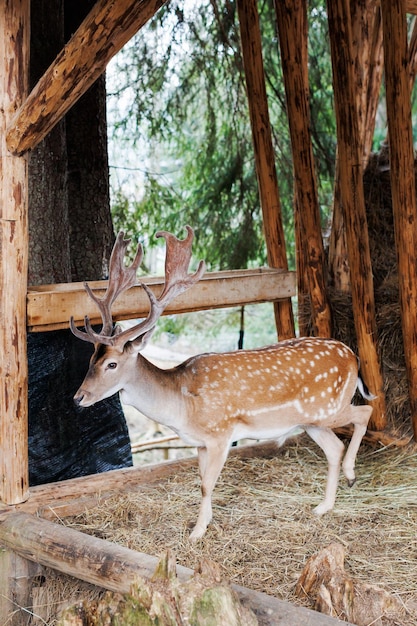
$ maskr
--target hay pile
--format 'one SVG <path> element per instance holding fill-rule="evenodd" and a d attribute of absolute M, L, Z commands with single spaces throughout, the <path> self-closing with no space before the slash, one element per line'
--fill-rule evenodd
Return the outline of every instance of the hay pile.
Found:
<path fill-rule="evenodd" d="M 226 578 L 233 582 L 297 604 L 302 603 L 294 594 L 296 582 L 309 557 L 333 542 L 340 542 L 346 548 L 346 570 L 356 579 L 382 586 L 400 600 L 403 608 L 399 621 L 383 621 L 384 626 L 398 624 L 405 626 L 417 625 L 417 512 L 416 449 L 374 449 L 362 446 L 358 456 L 356 485 L 350 490 L 341 477 L 335 511 L 317 519 L 310 511 L 322 498 L 325 481 L 326 463 L 320 450 L 304 436 L 288 444 L 273 458 L 239 459 L 232 456 L 227 462 L 214 493 L 213 502 L 214 519 L 202 541 L 193 546 L 188 540 L 189 533 L 196 519 L 200 493 L 197 470 L 184 471 L 156 485 L 139 487 L 138 491 L 105 499 L 94 508 L 75 517 L 61 521 L 68 526 L 143 552 L 159 556 L 169 548 L 174 551 L 179 564 L 194 568 L 199 560 L 206 557 L 219 563 Z M 56 576 L 49 582 L 55 589 L 49 600 L 49 611 L 53 611 L 52 597 L 70 599 L 69 580 L 63 576 Z M 48 623 L 54 624 L 51 612 Z"/>
<path fill-rule="evenodd" d="M 372 154 L 364 176 L 364 190 L 373 276 L 379 353 L 384 381 L 384 389 L 386 400 L 388 427 L 391 433 L 398 438 L 411 436 L 410 407 L 402 335 L 399 296 L 397 261 L 393 219 L 389 165 L 387 148 L 383 148 L 379 153 Z M 357 353 L 357 344 L 353 318 L 351 295 L 338 291 L 334 287 L 328 286 L 328 293 L 333 315 L 333 335 L 348 345 Z M 310 313 L 307 303 L 306 310 L 300 312 L 308 326 Z"/>

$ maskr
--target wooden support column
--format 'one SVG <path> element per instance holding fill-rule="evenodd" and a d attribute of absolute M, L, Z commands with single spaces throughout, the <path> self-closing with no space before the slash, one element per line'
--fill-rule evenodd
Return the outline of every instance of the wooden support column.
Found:
<path fill-rule="evenodd" d="M 405 4 L 402 0 L 381 0 L 384 42 L 386 92 L 390 156 L 390 168 L 394 225 L 398 259 L 399 290 L 401 309 L 402 330 L 414 436 L 417 440 L 417 215 L 410 93 L 410 79 L 408 71 L 407 28 L 406 22 Z"/>
<path fill-rule="evenodd" d="M 307 47 L 308 33 L 306 0 L 275 0 L 275 5 L 286 95 L 287 109 L 290 130 L 295 181 L 296 209 L 298 216 L 296 223 L 300 230 L 297 248 L 297 255 L 305 255 L 305 265 L 314 335 L 328 337 L 332 336 L 331 312 L 326 292 L 325 271 L 325 259 L 321 228 L 317 186 L 310 128 L 309 90 L 308 81 L 308 56 Z"/>
<path fill-rule="evenodd" d="M 23 502 L 28 496 L 27 402 L 26 304 L 28 257 L 28 223 L 27 158 L 13 156 L 8 152 L 5 141 L 5 130 L 12 116 L 27 94 L 30 26 L 29 19 L 30 0 L 3 0 L 0 12 L 0 146 L 0 362 L 0 499 L 9 504 Z"/>
<path fill-rule="evenodd" d="M 363 159 L 362 164 L 364 170 L 367 165 L 372 147 L 377 109 L 382 79 L 383 65 L 382 26 L 380 8 L 373 0 L 366 0 L 366 3 L 352 3 L 357 12 L 352 17 L 352 23 L 354 47 L 354 59 L 357 109 L 360 114 L 358 118 L 359 134 Z M 341 203 L 340 191 L 339 156 L 337 156 L 336 169 L 332 227 L 329 248 L 329 273 L 332 284 L 338 291 L 347 293 L 351 291 L 349 263 L 346 245 L 346 236 Z"/>
<path fill-rule="evenodd" d="M 382 377 L 378 357 L 373 282 L 365 207 L 362 171 L 362 147 L 359 132 L 356 104 L 355 81 L 354 76 L 351 23 L 349 0 L 327 0 L 336 114 L 340 181 L 340 191 L 351 275 L 352 300 L 355 326 L 362 372 L 368 385 L 377 398 L 372 403 L 374 410 L 371 420 L 372 428 L 382 430 L 386 425 L 386 411 Z"/>
<path fill-rule="evenodd" d="M 255 156 L 255 165 L 257 174 L 269 265 L 273 267 L 287 270 L 288 266 L 275 162 L 264 74 L 259 18 L 256 0 L 238 0 L 237 4 L 239 16 L 242 50 L 247 88 L 248 100 Z M 279 340 L 295 336 L 293 313 L 290 298 L 274 304 L 277 329 Z"/>
<path fill-rule="evenodd" d="M 10 626 L 21 626 L 29 623 L 32 604 L 32 586 L 34 577 L 40 572 L 41 568 L 36 564 L 22 557 L 11 550 L 7 549 L 0 549 L 0 624 Z"/>
<path fill-rule="evenodd" d="M 372 33 L 370 40 L 369 57 L 367 69 L 369 75 L 366 90 L 366 98 L 364 104 L 366 112 L 364 124 L 361 130 L 361 135 L 363 143 L 363 168 L 365 169 L 368 163 L 372 148 L 376 118 L 382 81 L 384 61 L 382 34 L 382 21 L 380 7 L 379 5 L 374 5 L 374 12 L 373 19 L 368 23 L 364 25 L 365 31 L 370 30 Z M 360 62 L 357 71 L 361 71 Z"/>

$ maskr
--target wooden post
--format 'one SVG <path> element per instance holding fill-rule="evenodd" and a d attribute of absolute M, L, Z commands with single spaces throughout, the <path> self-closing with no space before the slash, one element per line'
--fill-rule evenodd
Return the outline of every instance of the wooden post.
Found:
<path fill-rule="evenodd" d="M 298 255 L 305 253 L 305 265 L 314 334 L 318 336 L 328 337 L 332 336 L 331 312 L 326 292 L 325 273 L 325 258 L 322 238 L 317 186 L 310 128 L 307 38 L 308 37 L 306 0 L 275 0 L 275 5 L 286 95 L 287 109 L 290 130 L 295 181 L 296 209 L 299 214 L 296 223 L 300 229 L 297 248 Z"/>
<path fill-rule="evenodd" d="M 381 5 L 383 28 L 386 91 L 390 157 L 390 168 L 394 225 L 398 262 L 399 289 L 404 350 L 408 380 L 414 438 L 417 439 L 417 213 L 410 94 L 410 79 L 408 70 L 407 30 L 404 0 L 382 0 Z"/>
<path fill-rule="evenodd" d="M 372 146 L 376 116 L 382 78 L 383 62 L 382 29 L 380 9 L 372 0 L 367 0 L 366 4 L 355 4 L 357 11 L 353 19 L 353 29 L 355 33 L 355 73 L 356 93 L 358 110 L 361 114 L 358 122 L 364 170 L 368 162 Z M 332 285 L 339 291 L 347 293 L 351 291 L 349 264 L 346 242 L 346 236 L 341 204 L 340 189 L 339 157 L 337 155 L 333 212 L 333 217 L 329 249 L 329 273 Z"/>
<path fill-rule="evenodd" d="M 30 23 L 29 18 L 30 0 L 3 0 L 0 16 L 0 137 L 1 146 L 0 159 L 0 373 L 0 499 L 9 504 L 20 503 L 28 497 L 27 404 L 26 304 L 28 257 L 28 208 L 27 185 L 27 158 L 16 157 L 8 153 L 5 141 L 5 130 L 12 116 L 27 95 Z"/>
<path fill-rule="evenodd" d="M 29 617 L 32 605 L 32 590 L 33 578 L 40 572 L 40 567 L 36 564 L 22 557 L 11 550 L 5 549 L 0 549 L 0 624 L 10 626 L 18 626 L 29 623 Z"/>
<path fill-rule="evenodd" d="M 338 142 L 340 186 L 349 262 L 352 280 L 352 299 L 356 333 L 362 372 L 368 385 L 377 398 L 373 402 L 372 429 L 381 430 L 386 426 L 386 412 L 382 378 L 378 357 L 373 282 L 365 207 L 362 171 L 362 144 L 360 139 L 356 106 L 356 99 L 353 63 L 351 21 L 349 0 L 328 0 L 327 4 L 332 61 Z"/>
<path fill-rule="evenodd" d="M 239 17 L 242 49 L 255 156 L 255 165 L 257 174 L 268 256 L 268 262 L 271 267 L 288 269 L 284 234 L 278 186 L 267 99 L 263 65 L 261 38 L 256 0 L 238 0 L 237 4 Z M 287 299 L 275 304 L 275 316 L 279 340 L 295 336 L 293 313 L 291 300 Z"/>
<path fill-rule="evenodd" d="M 367 96 L 365 104 L 366 108 L 366 112 L 365 121 L 361 136 L 363 141 L 363 164 L 364 170 L 368 162 L 372 147 L 377 112 L 382 81 L 384 60 L 382 34 L 382 22 L 380 6 L 375 6 L 375 13 L 372 21 L 368 26 L 372 31 L 369 54 L 368 69 L 369 74 L 367 88 Z"/>
<path fill-rule="evenodd" d="M 368 110 L 376 113 L 376 109 L 382 77 L 382 66 L 378 68 L 379 72 L 375 73 L 373 65 L 376 59 L 375 54 L 375 46 L 379 42 L 379 55 L 382 51 L 382 33 L 380 11 L 374 0 L 366 0 L 362 2 L 350 2 L 352 30 L 352 48 L 354 64 L 354 78 L 356 86 L 356 95 L 358 123 L 358 131 L 361 144 L 361 150 L 363 158 L 363 170 L 368 160 L 372 143 L 375 119 L 368 116 Z M 372 108 L 369 107 L 369 88 L 376 96 L 376 102 Z M 368 142 L 365 146 L 365 134 L 367 134 Z M 376 85 L 371 86 L 371 77 Z"/>

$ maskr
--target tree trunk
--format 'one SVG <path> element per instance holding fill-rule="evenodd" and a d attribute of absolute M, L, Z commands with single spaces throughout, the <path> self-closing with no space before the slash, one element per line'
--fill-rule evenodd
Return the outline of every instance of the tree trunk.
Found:
<path fill-rule="evenodd" d="M 114 238 L 110 210 L 106 120 L 105 79 L 103 75 L 33 151 L 30 161 L 29 173 L 30 195 L 30 245 L 29 284 L 41 284 L 101 279 L 107 277 L 107 264 Z M 31 86 L 33 87 L 61 50 L 66 40 L 84 18 L 93 4 L 92 0 L 81 4 L 62 0 L 32 0 L 32 13 L 38 17 L 32 20 L 31 46 Z"/>
<path fill-rule="evenodd" d="M 66 137 L 67 145 L 69 216 L 70 222 L 69 245 L 71 261 L 70 277 L 73 281 L 102 279 L 107 277 L 108 269 L 107 265 L 114 239 L 110 210 L 109 173 L 107 140 L 106 97 L 105 75 L 103 74 L 70 110 L 66 117 Z M 65 0 L 65 24 L 66 40 L 74 32 L 94 4 L 94 0 L 80 3 L 74 0 Z"/>
<path fill-rule="evenodd" d="M 66 282 L 70 282 L 70 257 L 68 233 L 69 229 L 67 183 L 67 164 L 65 120 L 62 120 L 30 154 L 29 169 L 29 270 L 28 281 L 30 285 Z M 63 0 L 32 0 L 31 5 L 32 16 L 36 16 L 31 23 L 30 85 L 32 89 L 64 45 L 64 13 Z"/>

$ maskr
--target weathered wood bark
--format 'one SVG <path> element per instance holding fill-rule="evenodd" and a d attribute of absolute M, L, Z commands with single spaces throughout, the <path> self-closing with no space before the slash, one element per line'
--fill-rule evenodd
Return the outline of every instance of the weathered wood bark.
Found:
<path fill-rule="evenodd" d="M 365 146 L 365 133 L 368 132 L 372 143 L 375 120 L 368 117 L 369 92 L 373 59 L 371 53 L 374 42 L 373 35 L 375 31 L 379 37 L 380 46 L 382 45 L 381 36 L 382 32 L 379 8 L 373 0 L 364 0 L 363 2 L 350 2 L 352 29 L 352 51 L 354 55 L 354 78 L 356 86 L 356 96 L 359 136 L 362 146 L 363 170 L 366 166 L 372 144 Z M 379 82 L 376 86 L 378 96 L 382 73 L 378 74 Z M 373 72 L 373 78 L 378 76 Z"/>
<path fill-rule="evenodd" d="M 358 117 L 358 130 L 361 143 L 363 159 L 362 164 L 365 169 L 371 152 L 383 70 L 382 26 L 379 6 L 371 0 L 367 0 L 363 3 L 352 3 L 354 10 L 352 17 L 353 47 L 355 53 L 354 74 L 356 86 L 356 93 Z M 351 281 L 347 248 L 345 227 L 343 219 L 342 202 L 340 185 L 339 157 L 337 155 L 332 227 L 329 248 L 329 274 L 332 286 L 341 292 L 350 292 L 351 286 Z"/>
<path fill-rule="evenodd" d="M 332 333 L 331 312 L 326 291 L 325 260 L 321 228 L 317 186 L 310 128 L 307 37 L 308 37 L 306 0 L 275 0 L 275 8 L 277 20 L 287 104 L 287 111 L 290 130 L 295 181 L 295 192 L 297 196 L 296 209 L 299 213 L 296 223 L 300 230 L 297 249 L 304 251 L 313 329 L 315 336 L 331 337 Z"/>
<path fill-rule="evenodd" d="M 346 231 L 343 216 L 340 183 L 340 162 L 339 152 L 337 149 L 336 158 L 334 189 L 332 216 L 332 223 L 329 244 L 328 262 L 329 270 L 329 284 L 341 293 L 350 293 L 351 285 L 350 271 L 346 239 Z"/>
<path fill-rule="evenodd" d="M 29 285 L 71 282 L 70 264 L 67 180 L 68 172 L 65 120 L 61 120 L 45 138 L 36 147 L 29 155 L 29 270 L 28 279 Z M 65 44 L 63 0 L 31 0 L 31 14 L 37 18 L 31 20 L 30 88 L 33 88 Z"/>
<path fill-rule="evenodd" d="M 249 110 L 255 154 L 255 164 L 258 180 L 260 199 L 263 218 L 269 265 L 277 268 L 288 269 L 286 250 L 273 146 L 271 132 L 264 74 L 259 19 L 256 0 L 239 0 L 237 4 L 239 16 L 242 50 L 248 98 Z M 289 299 L 275 304 L 275 316 L 279 340 L 295 336 L 294 322 L 291 302 Z"/>
<path fill-rule="evenodd" d="M 405 8 L 406 12 L 417 15 L 417 0 L 406 0 L 405 3 Z"/>
<path fill-rule="evenodd" d="M 5 131 L 16 109 L 20 106 L 28 91 L 29 17 L 29 0 L 5 0 L 0 11 L 0 57 L 1 61 L 0 80 L 0 248 L 0 385 L 0 499 L 10 504 L 22 501 L 28 497 L 27 414 L 27 382 L 28 378 L 26 344 L 26 307 L 28 252 L 28 207 L 27 158 L 13 156 L 8 152 L 5 140 Z"/>
<path fill-rule="evenodd" d="M 404 0 L 382 0 L 381 4 L 384 38 L 386 88 L 390 157 L 390 167 L 394 226 L 398 260 L 399 289 L 404 350 L 408 380 L 412 422 L 414 435 L 417 439 L 417 213 L 410 95 L 408 67 L 407 31 Z"/>
<path fill-rule="evenodd" d="M 22 154 L 37 145 L 104 71 L 108 62 L 123 46 L 155 13 L 163 4 L 165 0 L 121 0 L 114 2 L 107 0 L 98 0 L 89 14 L 34 89 L 8 126 L 7 143 L 9 150 L 14 154 Z"/>
<path fill-rule="evenodd" d="M 308 336 L 311 332 L 311 302 L 309 296 L 307 269 L 307 260 L 301 236 L 301 228 L 299 224 L 300 220 L 300 212 L 297 206 L 298 201 L 298 197 L 296 193 L 295 184 L 294 186 L 294 225 L 295 235 L 296 257 L 297 294 L 297 306 L 298 328 L 299 336 Z"/>
<path fill-rule="evenodd" d="M 382 34 L 382 22 L 380 6 L 375 6 L 375 15 L 367 27 L 372 29 L 371 42 L 369 53 L 369 65 L 368 69 L 369 75 L 367 89 L 367 96 L 365 104 L 366 110 L 365 123 L 361 134 L 363 142 L 363 164 L 364 170 L 368 163 L 372 148 L 377 112 L 382 81 L 384 61 Z"/>
<path fill-rule="evenodd" d="M 367 383 L 377 397 L 373 402 L 372 427 L 381 430 L 386 426 L 386 411 L 382 377 L 378 357 L 373 283 L 366 216 L 362 174 L 362 143 L 360 138 L 357 118 L 353 66 L 351 20 L 348 0 L 328 0 L 327 4 L 331 47 L 338 142 L 340 179 L 340 187 L 350 269 L 352 277 L 352 301 L 361 367 Z"/>

